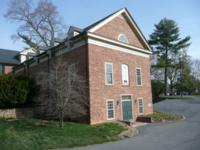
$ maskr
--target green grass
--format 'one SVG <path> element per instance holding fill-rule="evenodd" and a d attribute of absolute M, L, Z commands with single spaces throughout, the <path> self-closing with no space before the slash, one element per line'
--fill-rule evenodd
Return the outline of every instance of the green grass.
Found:
<path fill-rule="evenodd" d="M 156 111 L 154 112 L 152 113 L 154 114 L 146 115 L 147 117 L 151 117 L 153 121 L 154 122 L 169 121 L 175 121 L 183 119 L 183 116 L 178 114 L 171 113 L 161 112 Z"/>
<path fill-rule="evenodd" d="M 51 149 L 68 147 L 83 146 L 93 144 L 102 143 L 106 142 L 119 140 L 119 135 L 122 131 L 126 130 L 125 127 L 115 123 L 109 123 L 93 126 L 88 125 L 84 124 L 66 122 L 64 128 L 62 129 L 58 127 L 58 122 L 52 121 L 48 121 L 32 119 L 8 120 L 4 120 L 0 119 L 0 150 L 36 150 Z"/>
<path fill-rule="evenodd" d="M 161 99 L 180 99 L 178 100 L 187 99 L 191 99 L 193 97 L 191 96 L 160 96 Z"/>

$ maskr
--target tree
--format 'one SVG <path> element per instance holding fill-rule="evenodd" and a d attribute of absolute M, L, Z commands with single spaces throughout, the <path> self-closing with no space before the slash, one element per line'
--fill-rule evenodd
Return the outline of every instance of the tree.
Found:
<path fill-rule="evenodd" d="M 162 94 L 163 93 L 165 88 L 164 83 L 158 80 L 152 80 L 151 82 L 152 90 L 153 102 L 155 102 L 159 101 L 159 97 L 161 93 Z"/>
<path fill-rule="evenodd" d="M 168 68 L 168 72 L 167 74 L 168 78 L 170 85 L 169 83 L 169 88 L 170 94 L 175 94 L 177 90 L 177 89 L 174 88 L 177 86 L 175 86 L 178 81 L 179 80 L 182 73 L 185 68 L 184 67 L 190 66 L 190 56 L 188 56 L 186 47 L 185 49 L 183 49 L 176 53 L 171 56 L 171 63 L 174 65 L 170 65 L 172 66 Z M 189 74 L 192 72 L 188 72 Z"/>
<path fill-rule="evenodd" d="M 78 70 L 76 64 L 67 62 L 62 60 L 61 58 L 55 58 L 52 62 L 50 66 L 51 66 L 49 72 L 45 72 L 41 73 L 38 77 L 41 78 L 36 80 L 40 83 L 42 91 L 39 93 L 44 94 L 45 92 L 48 94 L 48 98 L 45 105 L 46 105 L 46 109 L 50 110 L 55 114 L 57 119 L 59 119 L 60 123 L 60 127 L 63 128 L 64 126 L 63 121 L 67 113 L 67 109 L 71 107 L 75 107 L 76 108 L 72 108 L 77 112 L 75 113 L 83 113 L 81 114 L 87 113 L 88 108 L 89 108 L 87 96 L 86 97 L 87 92 L 87 88 L 86 81 L 83 77 L 78 74 Z M 44 98 L 42 98 L 42 101 L 44 101 Z"/>
<path fill-rule="evenodd" d="M 34 96 L 36 96 L 38 88 L 34 80 L 24 76 L 12 75 L 3 75 L 1 76 L 0 77 L 0 107 L 3 108 L 8 108 L 19 107 L 25 104 L 33 104 L 32 101 Z"/>
<path fill-rule="evenodd" d="M 9 20 L 12 21 L 17 22 L 21 24 L 18 29 L 17 34 L 13 37 L 20 38 L 25 42 L 25 43 L 31 47 L 35 48 L 41 47 L 39 46 L 46 47 L 53 46 L 57 43 L 55 39 L 59 37 L 64 38 L 63 31 L 66 29 L 62 22 L 56 7 L 50 0 L 39 0 L 37 4 L 35 4 L 33 0 L 11 0 L 8 6 L 7 11 L 4 16 Z"/>
<path fill-rule="evenodd" d="M 153 33 L 150 36 L 149 44 L 152 46 L 154 56 L 155 55 L 157 55 L 158 61 L 156 67 L 163 68 L 164 68 L 164 75 L 165 91 L 165 95 L 167 94 L 168 76 L 168 69 L 176 66 L 172 63 L 173 56 L 180 52 L 181 48 L 182 49 L 186 48 L 191 44 L 189 43 L 190 37 L 188 36 L 182 39 L 180 37 L 179 29 L 175 21 L 169 19 L 163 18 L 159 23 L 155 25 L 155 29 Z"/>
<path fill-rule="evenodd" d="M 192 67 L 192 72 L 195 78 L 200 80 L 200 59 L 194 59 L 192 62 L 191 69 Z"/>
<path fill-rule="evenodd" d="M 195 92 L 193 93 L 198 94 L 200 94 L 200 59 L 194 59 L 191 64 L 192 74 L 194 78 L 195 82 Z"/>
<path fill-rule="evenodd" d="M 183 60 L 182 65 L 182 69 L 179 80 L 178 81 L 176 85 L 177 90 L 178 94 L 179 92 L 182 96 L 183 92 L 187 92 L 189 94 L 193 93 L 195 90 L 195 82 L 194 77 L 191 73 L 191 68 L 189 62 L 184 62 Z"/>

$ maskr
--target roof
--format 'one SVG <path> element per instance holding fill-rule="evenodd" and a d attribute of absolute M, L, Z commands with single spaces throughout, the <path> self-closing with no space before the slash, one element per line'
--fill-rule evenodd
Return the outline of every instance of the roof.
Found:
<path fill-rule="evenodd" d="M 20 62 L 21 61 L 17 60 L 16 56 L 19 54 L 19 51 L 10 50 L 6 49 L 0 49 L 0 63 L 9 64 L 19 64 Z"/>
<path fill-rule="evenodd" d="M 89 30 L 101 22 L 105 20 L 113 15 L 119 11 L 122 10 L 121 8 L 120 10 L 118 10 L 115 12 L 103 18 L 88 26 L 83 29 L 84 31 L 88 31 Z"/>

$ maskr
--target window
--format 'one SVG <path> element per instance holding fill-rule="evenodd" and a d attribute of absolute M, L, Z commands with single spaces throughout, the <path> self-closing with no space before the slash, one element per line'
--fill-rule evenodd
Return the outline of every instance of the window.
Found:
<path fill-rule="evenodd" d="M 113 64 L 111 63 L 105 63 L 105 79 L 106 85 L 112 85 L 113 83 Z"/>
<path fill-rule="evenodd" d="M 124 64 L 121 65 L 122 73 L 122 84 L 125 85 L 129 85 L 129 76 L 128 65 Z"/>
<path fill-rule="evenodd" d="M 118 39 L 119 41 L 125 43 L 129 43 L 128 40 L 128 39 L 125 34 L 119 34 Z"/>
<path fill-rule="evenodd" d="M 143 100 L 144 99 L 140 98 L 138 100 L 138 111 L 140 115 L 144 114 L 144 109 Z"/>
<path fill-rule="evenodd" d="M 0 75 L 4 74 L 4 65 L 2 64 L 0 64 Z"/>
<path fill-rule="evenodd" d="M 110 120 L 115 118 L 115 113 L 114 108 L 115 110 L 114 105 L 114 100 L 107 100 L 107 119 Z"/>
<path fill-rule="evenodd" d="M 136 82 L 137 86 L 142 86 L 142 81 L 141 68 L 137 68 L 136 71 Z"/>

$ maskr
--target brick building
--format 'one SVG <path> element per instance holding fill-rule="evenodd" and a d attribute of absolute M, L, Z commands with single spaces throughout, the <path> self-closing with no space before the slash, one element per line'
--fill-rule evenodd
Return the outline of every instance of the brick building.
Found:
<path fill-rule="evenodd" d="M 48 71 L 50 63 L 53 58 L 61 57 L 68 62 L 74 62 L 78 64 L 80 74 L 88 81 L 87 84 L 89 89 L 87 93 L 89 107 L 86 116 L 86 121 L 91 124 L 93 124 L 116 120 L 136 120 L 137 116 L 152 113 L 153 110 L 152 105 L 151 84 L 150 77 L 150 58 L 151 50 L 142 33 L 131 16 L 127 9 L 124 8 L 83 29 L 80 29 L 76 27 L 70 27 L 67 38 L 60 44 L 50 49 L 15 67 L 15 73 L 23 73 L 35 77 L 40 72 L 45 70 Z M 76 109 L 72 112 L 76 115 Z"/>
<path fill-rule="evenodd" d="M 19 52 L 17 51 L 4 49 L 0 49 L 0 75 L 5 74 L 11 73 L 12 71 L 13 66 L 14 66 L 20 63 L 16 56 L 17 56 Z"/>

